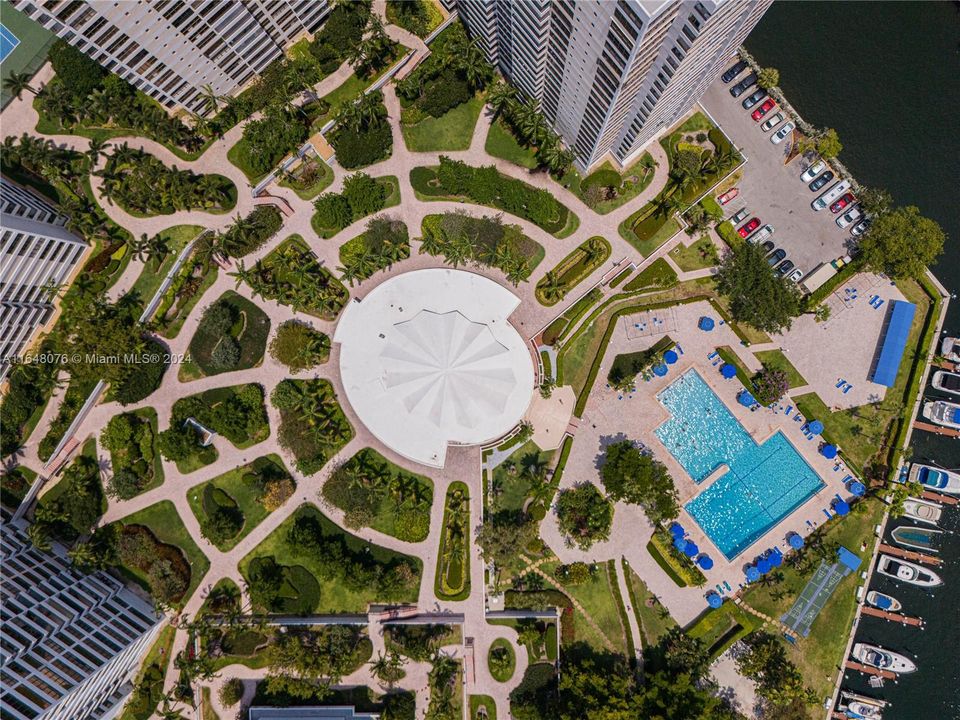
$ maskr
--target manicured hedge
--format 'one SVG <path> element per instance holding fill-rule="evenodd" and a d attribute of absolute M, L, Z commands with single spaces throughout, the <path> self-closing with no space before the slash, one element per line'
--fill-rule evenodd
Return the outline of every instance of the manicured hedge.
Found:
<path fill-rule="evenodd" d="M 558 287 L 552 290 L 549 286 L 546 276 L 538 283 L 535 292 L 538 302 L 546 306 L 551 306 L 562 300 L 569 292 L 598 268 L 610 257 L 611 249 L 609 241 L 599 236 L 595 236 L 587 240 L 561 260 L 551 272 L 556 276 Z"/>
<path fill-rule="evenodd" d="M 672 545 L 672 540 L 664 530 L 658 529 L 651 538 L 647 546 L 648 551 L 654 559 L 676 584 L 682 587 L 687 586 L 693 586 L 700 587 L 706 583 L 706 578 L 700 570 L 693 565 L 692 561 L 679 553 Z"/>

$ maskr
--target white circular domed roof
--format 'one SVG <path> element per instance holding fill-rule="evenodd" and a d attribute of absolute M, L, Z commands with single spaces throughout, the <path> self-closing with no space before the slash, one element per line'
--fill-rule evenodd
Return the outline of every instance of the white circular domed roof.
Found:
<path fill-rule="evenodd" d="M 444 269 L 426 269 L 400 275 L 379 285 L 359 302 L 349 303 L 333 337 L 340 345 L 340 374 L 349 402 L 368 429 L 386 445 L 403 456 L 424 464 L 442 468 L 448 443 L 477 444 L 502 436 L 521 419 L 531 400 L 534 379 L 532 361 L 524 341 L 507 319 L 520 301 L 513 293 L 492 281 L 474 273 Z"/>

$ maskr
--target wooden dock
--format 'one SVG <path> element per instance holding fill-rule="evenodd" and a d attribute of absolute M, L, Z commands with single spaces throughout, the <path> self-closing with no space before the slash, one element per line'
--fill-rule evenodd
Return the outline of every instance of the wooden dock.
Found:
<path fill-rule="evenodd" d="M 887 620 L 900 623 L 900 624 L 909 626 L 922 627 L 924 623 L 921 618 L 907 616 L 902 614 L 884 611 L 870 606 L 865 605 L 861 610 L 862 614 Z"/>
<path fill-rule="evenodd" d="M 918 420 L 914 420 L 913 427 L 916 429 L 940 435 L 951 437 L 960 437 L 960 430 L 940 426 Z"/>
<path fill-rule="evenodd" d="M 938 566 L 942 564 L 942 559 L 935 557 L 881 543 L 880 548 L 881 552 L 910 561 L 923 563 L 929 565 L 936 565 Z"/>
<path fill-rule="evenodd" d="M 943 504 L 952 505 L 957 505 L 960 501 L 957 497 L 945 495 L 930 491 L 925 491 L 921 494 L 923 499 Z"/>
<path fill-rule="evenodd" d="M 848 669 L 855 670 L 867 674 L 881 677 L 885 679 L 892 680 L 896 679 L 896 674 L 887 670 L 883 670 L 862 664 L 852 660 L 846 660 L 844 666 Z"/>

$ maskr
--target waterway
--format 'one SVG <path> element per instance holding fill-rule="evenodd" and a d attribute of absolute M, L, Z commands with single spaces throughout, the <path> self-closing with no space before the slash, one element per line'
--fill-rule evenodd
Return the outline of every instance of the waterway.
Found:
<path fill-rule="evenodd" d="M 960 141 L 956 118 L 960 103 L 960 2 L 776 2 L 746 42 L 749 50 L 762 65 L 780 69 L 780 86 L 800 114 L 814 126 L 835 128 L 845 147 L 840 157 L 862 184 L 887 188 L 898 205 L 914 205 L 941 224 L 948 236 L 945 253 L 933 270 L 950 292 L 960 292 Z M 941 554 L 947 562 L 939 571 L 946 585 L 931 594 L 881 578 L 872 585 L 889 591 L 903 601 L 905 612 L 925 618 L 927 629 L 904 628 L 869 617 L 861 620 L 856 639 L 872 641 L 915 656 L 920 670 L 880 689 L 869 688 L 858 673 L 850 673 L 845 685 L 892 702 L 884 720 L 916 720 L 922 718 L 960 718 L 960 508 L 947 511 L 944 526 L 950 531 Z M 915 459 L 932 459 L 947 467 L 960 467 L 960 441 L 917 431 L 912 439 Z M 960 335 L 960 299 L 952 301 L 944 328 L 950 335 Z"/>

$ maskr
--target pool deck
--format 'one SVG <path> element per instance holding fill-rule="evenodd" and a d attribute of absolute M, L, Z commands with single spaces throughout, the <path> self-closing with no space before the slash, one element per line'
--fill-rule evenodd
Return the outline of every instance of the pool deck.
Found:
<path fill-rule="evenodd" d="M 627 438 L 644 444 L 667 468 L 674 479 L 682 505 L 708 487 L 716 472 L 698 486 L 653 432 L 670 416 L 656 395 L 690 369 L 695 369 L 758 444 L 780 430 L 826 485 L 730 562 L 682 507 L 679 520 L 702 551 L 710 555 L 715 563 L 703 588 L 679 588 L 647 553 L 646 546 L 653 529 L 640 508 L 618 502 L 609 540 L 584 551 L 565 546 L 552 513 L 542 525 L 542 534 L 563 562 L 599 560 L 624 555 L 681 624 L 689 622 L 705 608 L 704 594 L 727 582 L 735 593 L 744 580 L 744 568 L 759 552 L 776 546 L 789 553 L 786 537 L 793 531 L 804 537 L 827 519 L 824 512 L 837 492 L 846 498 L 843 480 L 851 471 L 818 453 L 819 437 L 808 441 L 800 430 L 804 423 L 794 421 L 795 409 L 788 418 L 782 410 L 760 409 L 753 412 L 736 402 L 736 393 L 743 387 L 737 379 L 723 380 L 709 356 L 719 346 L 729 345 L 749 371 L 760 370 L 760 362 L 719 317 L 708 303 L 701 302 L 671 307 L 669 335 L 684 351 L 665 377 L 638 381 L 636 393 L 626 395 L 606 386 L 606 375 L 616 355 L 651 347 L 664 333 L 638 335 L 630 329 L 634 320 L 623 318 L 614 333 L 583 416 L 562 480 L 563 488 L 588 480 L 602 485 L 597 472 L 605 446 Z M 700 316 L 710 316 L 718 323 L 712 332 L 703 332 L 696 327 Z M 781 408 L 792 404 L 788 396 L 781 401 Z"/>

